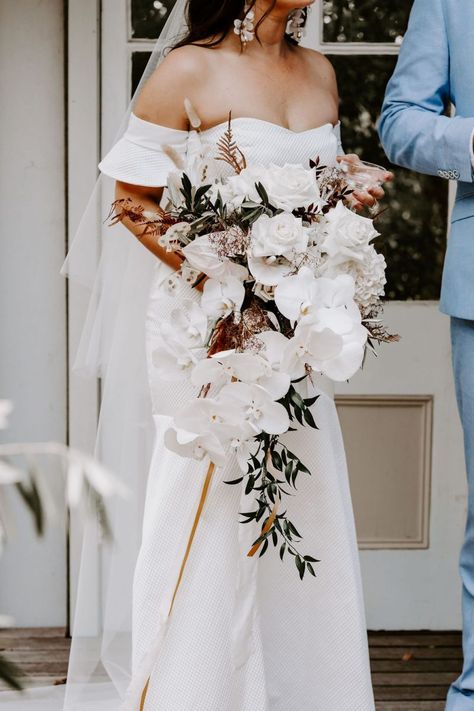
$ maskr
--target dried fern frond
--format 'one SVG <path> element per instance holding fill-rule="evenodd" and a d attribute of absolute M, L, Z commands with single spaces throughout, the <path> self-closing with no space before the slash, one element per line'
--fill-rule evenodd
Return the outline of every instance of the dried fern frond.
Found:
<path fill-rule="evenodd" d="M 396 334 L 391 334 L 384 325 L 379 322 L 375 323 L 369 323 L 364 324 L 369 333 L 369 339 L 375 341 L 379 343 L 390 343 L 399 342 L 401 339 L 400 335 Z"/>
<path fill-rule="evenodd" d="M 113 202 L 107 219 L 110 220 L 109 225 L 112 226 L 127 219 L 139 226 L 143 226 L 143 230 L 138 237 L 142 238 L 149 235 L 159 235 L 164 233 L 175 221 L 172 216 L 157 205 L 155 212 L 146 211 L 143 206 L 135 204 L 131 198 L 122 198 Z"/>
<path fill-rule="evenodd" d="M 238 146 L 233 136 L 231 121 L 232 119 L 230 111 L 229 114 L 228 125 L 226 130 L 217 143 L 218 152 L 216 159 L 228 163 L 235 171 L 238 174 L 247 167 L 247 162 L 245 156 Z"/>

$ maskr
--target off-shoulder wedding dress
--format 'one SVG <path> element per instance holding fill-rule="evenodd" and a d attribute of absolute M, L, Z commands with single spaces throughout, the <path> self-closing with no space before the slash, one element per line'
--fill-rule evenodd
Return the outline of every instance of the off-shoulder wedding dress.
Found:
<path fill-rule="evenodd" d="M 250 508 L 241 487 L 224 483 L 241 475 L 233 458 L 213 475 L 191 546 L 189 545 L 208 465 L 179 457 L 164 448 L 163 435 L 173 413 L 193 394 L 188 385 L 161 383 L 154 368 L 152 355 L 158 339 L 159 323 L 182 298 L 196 298 L 187 285 L 173 298 L 161 287 L 170 270 L 137 244 L 132 244 L 141 265 L 131 280 L 147 280 L 141 269 L 152 269 L 148 303 L 143 305 L 136 333 L 126 331 L 115 345 L 119 355 L 125 343 L 144 333 L 143 360 L 131 374 L 138 382 L 148 370 L 148 392 L 139 390 L 154 422 L 155 438 L 147 486 L 139 557 L 130 556 L 129 567 L 135 566 L 132 612 L 117 614 L 110 625 L 116 636 L 103 640 L 95 661 L 85 638 L 76 639 L 75 653 L 88 673 L 76 675 L 70 671 L 65 707 L 66 711 L 327 711 L 374 711 L 358 554 L 344 448 L 330 383 L 321 378 L 313 384 L 320 395 L 312 410 L 320 430 L 305 428 L 286 434 L 284 439 L 313 473 L 300 479 L 297 495 L 288 499 L 288 513 L 302 534 L 305 550 L 321 560 L 316 566 L 317 577 L 300 580 L 291 556 L 281 563 L 277 549 L 270 547 L 263 557 L 246 555 L 259 530 L 239 523 L 239 512 Z M 184 157 L 197 149 L 200 141 L 212 152 L 226 127 L 225 123 L 197 134 L 153 125 L 132 114 L 127 131 L 99 165 L 104 174 L 126 183 L 151 187 L 164 186 L 173 164 L 163 148 L 165 144 Z M 339 128 L 329 124 L 299 133 L 256 118 L 234 118 L 233 134 L 248 163 L 304 163 L 319 156 L 321 164 L 333 165 L 340 150 Z M 17 711 L 63 709 L 63 694 L 58 689 L 50 698 L 47 692 L 33 693 L 9 706 L 8 695 L 0 695 L 0 707 Z M 119 568 L 109 584 L 116 598 L 131 596 Z M 127 408 L 127 393 L 115 393 L 115 411 Z M 75 627 L 87 637 L 90 619 L 87 615 Z M 128 531 L 120 530 L 118 545 L 126 549 Z M 126 440 L 135 425 L 122 426 L 119 437 Z M 113 662 L 114 645 L 126 638 L 126 650 L 119 649 Z M 121 444 L 114 434 L 109 448 L 114 452 Z M 124 631 L 132 630 L 132 651 Z M 131 246 L 134 237 L 122 235 Z M 111 387 L 105 382 L 104 399 Z"/>
<path fill-rule="evenodd" d="M 311 470 L 288 507 L 304 539 L 305 549 L 318 556 L 317 577 L 300 580 L 292 560 L 281 562 L 276 550 L 269 550 L 262 558 L 245 556 L 258 531 L 239 523 L 239 511 L 247 510 L 241 488 L 223 483 L 240 475 L 233 459 L 213 478 L 170 617 L 169 612 L 207 468 L 165 450 L 162 436 L 175 409 L 193 395 L 188 385 L 165 384 L 156 377 L 151 356 L 157 341 L 160 319 L 167 317 L 177 300 L 193 296 L 186 286 L 178 296 L 168 297 L 161 286 L 169 270 L 157 262 L 146 314 L 148 372 L 156 427 L 156 442 L 149 476 L 142 541 L 134 580 L 134 607 L 133 676 L 126 709 L 138 709 L 142 691 L 149 677 L 144 711 L 369 711 L 374 709 L 359 564 L 344 449 L 330 384 L 322 379 L 314 385 L 322 393 L 313 410 L 320 431 L 304 429 L 286 435 L 288 443 Z M 165 143 L 182 155 L 194 150 L 200 140 L 211 153 L 226 127 L 225 123 L 196 134 L 150 124 L 132 114 L 127 132 L 99 165 L 104 174 L 127 183 L 162 187 L 173 164 L 162 148 Z M 271 164 L 300 163 L 305 165 L 318 155 L 322 165 L 333 165 L 340 150 L 339 128 L 328 124 L 299 133 L 259 119 L 241 117 L 232 120 L 233 134 L 248 163 Z"/>

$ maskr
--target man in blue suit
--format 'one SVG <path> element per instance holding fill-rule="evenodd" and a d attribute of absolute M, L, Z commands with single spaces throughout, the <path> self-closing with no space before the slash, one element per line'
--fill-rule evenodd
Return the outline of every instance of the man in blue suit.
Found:
<path fill-rule="evenodd" d="M 449 690 L 446 711 L 474 711 L 474 181 L 474 0 L 415 0 L 395 73 L 388 85 L 379 128 L 382 142 L 391 161 L 414 170 L 458 182 L 457 196 L 454 209 L 442 284 L 441 310 L 451 316 L 453 359 L 457 396 L 464 432 L 469 489 L 467 526 L 460 566 L 463 585 L 463 632 L 464 666 L 462 674 Z M 455 106 L 455 115 L 445 115 L 451 104 Z"/>

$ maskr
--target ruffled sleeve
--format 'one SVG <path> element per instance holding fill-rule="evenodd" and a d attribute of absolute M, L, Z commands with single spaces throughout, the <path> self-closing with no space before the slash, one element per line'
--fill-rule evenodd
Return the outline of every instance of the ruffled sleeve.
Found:
<path fill-rule="evenodd" d="M 168 175 L 171 171 L 176 170 L 176 166 L 172 159 L 164 152 L 163 146 L 168 146 L 183 159 L 186 155 L 189 132 L 158 125 L 141 119 L 132 113 L 127 129 L 121 139 L 116 143 L 99 164 L 99 168 L 102 173 L 116 180 L 135 185 L 150 187 L 162 187 L 166 185 Z"/>

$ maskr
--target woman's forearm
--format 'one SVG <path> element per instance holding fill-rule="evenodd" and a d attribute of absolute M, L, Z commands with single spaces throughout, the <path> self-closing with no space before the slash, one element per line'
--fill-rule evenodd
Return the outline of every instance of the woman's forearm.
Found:
<path fill-rule="evenodd" d="M 119 219 L 141 244 L 151 252 L 159 259 L 176 271 L 182 264 L 182 258 L 174 252 L 169 252 L 160 245 L 158 241 L 159 235 L 150 231 L 145 231 L 145 225 L 134 221 L 125 214 L 122 214 Z M 117 200 L 131 200 L 130 208 L 141 209 L 145 212 L 152 213 L 157 213 L 163 190 L 161 189 L 154 189 L 148 192 L 144 189 L 141 189 L 118 182 L 116 186 L 115 196 Z"/>

